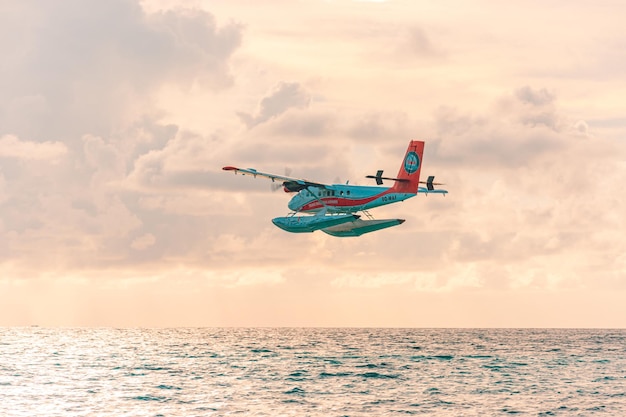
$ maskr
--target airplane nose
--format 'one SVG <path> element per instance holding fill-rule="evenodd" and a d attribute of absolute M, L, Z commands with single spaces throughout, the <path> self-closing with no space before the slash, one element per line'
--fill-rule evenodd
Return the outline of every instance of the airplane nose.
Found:
<path fill-rule="evenodd" d="M 298 197 L 298 195 L 296 195 L 290 200 L 288 204 L 288 208 L 292 211 L 297 211 L 298 205 L 298 204 L 296 201 Z"/>

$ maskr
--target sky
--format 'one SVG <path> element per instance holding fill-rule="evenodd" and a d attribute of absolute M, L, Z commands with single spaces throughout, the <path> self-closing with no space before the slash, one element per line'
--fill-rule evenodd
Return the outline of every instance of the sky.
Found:
<path fill-rule="evenodd" d="M 626 327 L 626 71 L 626 3 L 615 1 L 477 1 L 228 0 L 64 0 L 60 2 L 0 1 L 0 184 L 0 325 L 155 327 L 192 326 L 445 327 Z M 287 214 L 288 193 L 272 192 L 268 181 L 224 173 L 222 166 L 233 165 L 324 182 L 372 183 L 364 177 L 380 169 L 395 175 L 410 139 L 425 140 L 422 175 L 435 175 L 450 193 L 446 196 L 422 196 L 371 211 L 376 218 L 406 218 L 404 225 L 356 238 L 338 239 L 322 233 L 289 234 L 273 226 L 270 219 Z"/>

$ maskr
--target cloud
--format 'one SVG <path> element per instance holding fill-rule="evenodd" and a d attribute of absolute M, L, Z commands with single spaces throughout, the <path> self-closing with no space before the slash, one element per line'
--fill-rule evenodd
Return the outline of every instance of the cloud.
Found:
<path fill-rule="evenodd" d="M 27 0 L 4 9 L 0 22 L 14 36 L 2 36 L 0 47 L 6 54 L 4 60 L 11 63 L 0 68 L 0 125 L 10 132 L 39 141 L 44 138 L 77 137 L 86 133 L 106 136 L 113 125 L 119 126 L 145 114 L 145 108 L 154 108 L 149 100 L 163 83 L 171 83 L 187 89 L 197 82 L 219 90 L 232 84 L 228 60 L 240 43 L 243 28 L 233 23 L 219 27 L 210 13 L 196 9 L 146 13 L 136 1 L 114 0 L 103 2 L 92 0 L 83 1 L 71 0 L 60 6 Z"/>
<path fill-rule="evenodd" d="M 134 189 L 140 189 L 164 192 L 184 188 L 209 188 L 211 184 L 207 172 L 219 168 L 213 166 L 211 161 L 219 141 L 214 137 L 198 135 L 190 132 L 183 131 L 176 134 L 169 139 L 162 148 L 150 150 L 134 159 L 130 170 L 124 181 L 124 186 Z"/>
<path fill-rule="evenodd" d="M 238 315 L 245 308 L 258 325 L 273 325 L 265 312 L 273 308 L 280 321 L 286 311 L 299 311 L 292 324 L 372 324 L 369 313 L 382 325 L 433 325 L 401 320 L 440 308 L 442 326 L 495 300 L 516 301 L 520 316 L 526 317 L 528 294 L 578 292 L 582 295 L 569 315 L 583 302 L 603 303 L 597 290 L 623 292 L 626 263 L 623 233 L 626 202 L 620 190 L 626 176 L 622 93 L 614 78 L 598 84 L 608 72 L 619 78 L 618 66 L 595 73 L 594 41 L 572 45 L 570 36 L 600 40 L 607 30 L 589 19 L 584 35 L 572 27 L 548 46 L 544 35 L 554 33 L 549 14 L 558 19 L 561 11 L 551 10 L 539 21 L 534 7 L 524 8 L 514 30 L 498 18 L 499 8 L 443 15 L 419 3 L 388 2 L 384 7 L 324 2 L 282 4 L 285 13 L 276 16 L 255 2 L 212 2 L 206 10 L 177 8 L 149 13 L 138 1 L 67 0 L 63 6 L 28 0 L 7 4 L 0 17 L 0 47 L 5 55 L 0 74 L 0 286 L 11 291 L 10 279 L 23 278 L 22 287 L 34 292 L 51 282 L 63 301 L 110 294 L 100 303 L 104 326 L 110 314 L 119 314 L 121 324 L 134 314 L 167 319 L 185 311 L 190 299 L 195 300 L 192 323 L 246 325 Z M 336 239 L 321 233 L 291 235 L 273 227 L 270 218 L 287 214 L 288 193 L 269 193 L 271 183 L 221 171 L 223 165 L 244 165 L 281 174 L 288 166 L 293 176 L 331 182 L 338 176 L 353 183 L 372 184 L 362 177 L 380 168 L 392 175 L 397 171 L 408 139 L 426 140 L 423 175 L 435 175 L 451 193 L 446 197 L 424 196 L 371 211 L 376 218 L 405 218 L 404 225 L 353 239 Z M 27 308 L 45 318 L 50 297 L 35 298 Z M 579 62 L 585 56 L 584 71 L 568 71 L 568 77 L 553 76 Z M 109 307 L 120 300 L 129 314 L 114 313 Z M 74 316 L 86 318 L 92 303 L 85 302 Z M 611 47 L 609 62 L 616 63 L 619 49 Z M 26 292 L 1 292 L 8 301 Z M 615 34 L 624 27 L 615 12 Z M 227 320 L 208 322 L 210 314 Z M 65 295 L 67 287 L 82 297 Z"/>
<path fill-rule="evenodd" d="M 136 250 L 143 250 L 150 247 L 151 246 L 153 246 L 156 241 L 156 239 L 153 234 L 147 233 L 133 240 L 130 247 Z"/>
<path fill-rule="evenodd" d="M 515 91 L 515 95 L 520 101 L 536 106 L 543 106 L 547 104 L 553 103 L 555 100 L 555 96 L 544 88 L 537 90 L 533 89 L 529 86 L 525 86 L 520 88 Z"/>
<path fill-rule="evenodd" d="M 391 274 L 388 273 L 384 274 L 348 274 L 333 279 L 330 285 L 341 288 L 345 287 L 352 288 L 364 288 L 375 289 L 387 286 L 394 286 L 406 284 L 415 280 L 415 277 L 405 274 Z"/>
<path fill-rule="evenodd" d="M 506 96 L 497 100 L 492 116 L 464 114 L 457 109 L 449 107 L 441 107 L 434 113 L 439 137 L 448 139 L 437 145 L 438 153 L 451 164 L 481 164 L 484 169 L 504 168 L 508 169 L 521 167 L 549 153 L 556 154 L 569 146 L 568 142 L 573 139 L 573 123 L 566 122 L 558 111 L 555 102 L 557 98 L 544 89 L 534 90 L 527 86 L 515 91 L 512 96 Z"/>
<path fill-rule="evenodd" d="M 0 158 L 13 158 L 29 160 L 49 160 L 54 161 L 67 154 L 68 149 L 63 143 L 59 142 L 46 141 L 41 143 L 29 141 L 24 141 L 13 135 L 5 135 L 0 137 Z"/>
<path fill-rule="evenodd" d="M 407 38 L 408 38 L 407 50 L 411 52 L 414 56 L 427 58 L 440 56 L 441 52 L 435 48 L 425 30 L 419 27 L 413 27 L 408 32 Z"/>
<path fill-rule="evenodd" d="M 113 0 L 108 2 L 71 0 L 62 7 L 27 0 L 3 8 L 0 22 L 3 32 L 14 36 L 0 36 L 0 46 L 6 54 L 5 65 L 0 66 L 0 157 L 3 161 L 0 214 L 0 258 L 13 263 L 27 275 L 37 269 L 57 270 L 96 267 L 108 268 L 133 262 L 149 262 L 164 254 L 175 254 L 186 248 L 176 230 L 159 228 L 162 221 L 152 215 L 156 211 L 143 208 L 142 192 L 124 187 L 135 166 L 154 169 L 160 167 L 152 155 L 168 156 L 166 172 L 173 172 L 169 188 L 199 183 L 202 169 L 190 165 L 186 158 L 209 153 L 210 145 L 181 134 L 177 125 L 163 122 L 164 113 L 155 100 L 164 85 L 186 90 L 196 88 L 215 94 L 232 86 L 231 57 L 240 44 L 243 30 L 238 23 L 219 25 L 211 13 L 198 9 L 179 9 L 147 13 L 137 1 Z M 189 202 L 179 205 L 178 212 L 197 214 L 202 211 Z M 172 227 L 185 231 L 184 220 L 170 219 Z M 158 208 L 167 213 L 169 206 L 163 205 Z"/>
<path fill-rule="evenodd" d="M 406 137 L 407 135 L 409 121 L 406 113 L 378 112 L 372 112 L 362 115 L 353 123 L 353 125 L 347 128 L 349 136 L 360 142 L 367 141 L 374 143 L 379 141 Z"/>
<path fill-rule="evenodd" d="M 295 111 L 290 113 L 290 117 L 280 118 L 267 129 L 274 134 L 284 138 L 291 138 L 295 137 L 304 138 L 313 138 L 319 141 L 328 138 L 335 138 L 341 126 L 335 115 L 309 110 L 311 111 Z"/>
<path fill-rule="evenodd" d="M 254 116 L 247 113 L 239 112 L 238 114 L 240 118 L 246 125 L 249 129 L 254 127 L 280 115 L 292 108 L 306 108 L 309 104 L 311 100 L 310 94 L 304 90 L 302 86 L 298 83 L 279 82 L 270 94 L 262 99 Z"/>

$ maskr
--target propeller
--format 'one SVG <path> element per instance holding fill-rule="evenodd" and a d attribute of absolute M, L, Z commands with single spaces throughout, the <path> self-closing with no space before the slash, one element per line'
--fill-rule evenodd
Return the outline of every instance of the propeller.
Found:
<path fill-rule="evenodd" d="M 369 175 L 365 178 L 375 179 L 377 185 L 383 184 L 383 180 L 389 180 L 399 182 L 409 182 L 410 180 L 403 178 L 398 178 L 382 177 L 384 170 L 378 170 L 376 175 Z M 426 181 L 419 181 L 420 184 L 426 184 L 429 191 L 433 191 L 435 185 L 446 185 L 443 183 L 434 183 L 434 176 L 429 176 Z"/>
<path fill-rule="evenodd" d="M 284 188 L 284 182 L 277 182 L 275 181 L 270 184 L 270 188 L 272 192 L 275 192 L 279 190 Z M 285 167 L 284 172 L 286 177 L 288 177 L 291 175 L 292 169 L 288 167 Z"/>
<path fill-rule="evenodd" d="M 430 191 L 434 190 L 434 186 L 437 185 L 446 185 L 443 183 L 437 183 L 433 182 L 435 177 L 433 176 L 429 176 L 427 179 L 427 181 L 419 181 L 420 184 L 425 184 L 427 185 L 427 189 Z"/>

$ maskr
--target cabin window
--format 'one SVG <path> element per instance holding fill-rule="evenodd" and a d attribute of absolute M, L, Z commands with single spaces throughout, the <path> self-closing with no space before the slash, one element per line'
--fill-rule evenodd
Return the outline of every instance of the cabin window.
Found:
<path fill-rule="evenodd" d="M 350 190 L 348 190 L 347 193 L 347 195 L 350 195 Z"/>
<path fill-rule="evenodd" d="M 343 196 L 344 192 L 342 191 L 340 191 L 340 195 Z"/>

